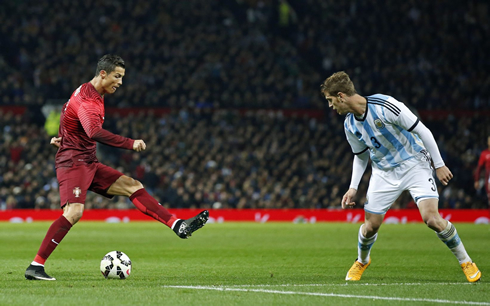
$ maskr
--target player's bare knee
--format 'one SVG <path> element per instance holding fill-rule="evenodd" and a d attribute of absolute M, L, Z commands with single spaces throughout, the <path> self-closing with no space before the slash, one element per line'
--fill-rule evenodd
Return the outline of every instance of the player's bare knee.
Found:
<path fill-rule="evenodd" d="M 83 216 L 83 212 L 77 212 L 71 215 L 71 217 L 72 221 L 70 221 L 72 224 L 73 225 L 79 221 L 82 217 Z"/>
<path fill-rule="evenodd" d="M 137 190 L 144 188 L 143 184 L 140 181 L 133 179 L 133 188 L 135 188 Z"/>
<path fill-rule="evenodd" d="M 143 188 L 144 188 L 143 184 L 139 181 L 135 179 L 131 178 L 129 186 L 130 192 L 131 194 Z"/>
<path fill-rule="evenodd" d="M 378 232 L 380 225 L 378 225 L 371 223 L 365 223 L 363 227 L 364 231 L 363 235 L 367 238 L 369 238 L 373 236 Z"/>
<path fill-rule="evenodd" d="M 126 194 L 125 195 L 129 197 L 130 196 L 137 191 L 143 188 L 144 188 L 143 184 L 139 181 L 135 179 L 131 178 L 130 177 L 128 181 L 127 182 L 125 190 L 126 188 Z"/>
<path fill-rule="evenodd" d="M 73 225 L 77 223 L 82 217 L 83 215 L 83 209 L 75 209 L 71 208 L 73 209 L 67 209 L 63 214 L 64 217 Z"/>

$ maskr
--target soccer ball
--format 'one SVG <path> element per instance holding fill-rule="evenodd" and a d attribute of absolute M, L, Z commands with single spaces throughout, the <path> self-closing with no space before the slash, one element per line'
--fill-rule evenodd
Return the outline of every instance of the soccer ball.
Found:
<path fill-rule="evenodd" d="M 111 251 L 105 255 L 101 261 L 100 266 L 100 270 L 102 274 L 105 278 L 109 278 L 111 279 L 115 278 L 120 279 L 125 279 L 129 277 L 131 273 L 132 266 L 130 258 L 124 253 L 120 251 Z"/>

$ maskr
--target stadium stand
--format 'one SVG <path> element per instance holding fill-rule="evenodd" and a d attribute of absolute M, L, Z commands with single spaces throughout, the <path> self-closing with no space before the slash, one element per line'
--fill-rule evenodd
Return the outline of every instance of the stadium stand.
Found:
<path fill-rule="evenodd" d="M 106 52 L 119 53 L 127 62 L 127 72 L 123 86 L 117 94 L 106 98 L 106 107 L 165 107 L 172 111 L 163 115 L 136 113 L 124 117 L 115 112 L 107 116 L 105 127 L 112 132 L 144 139 L 152 150 L 139 154 L 100 146 L 99 160 L 137 178 L 165 205 L 171 207 L 285 208 L 318 208 L 337 207 L 350 179 L 351 154 L 343 135 L 341 117 L 326 110 L 318 86 L 328 74 L 341 69 L 352 75 L 360 93 L 367 95 L 380 92 L 392 95 L 416 109 L 436 137 L 444 158 L 456 177 L 448 187 L 440 187 L 442 208 L 486 208 L 485 194 L 474 190 L 472 177 L 477 158 L 489 133 L 490 85 L 489 40 L 488 4 L 480 1 L 451 2 L 423 1 L 336 1 L 330 0 L 250 1 L 109 1 L 89 0 L 81 2 L 60 1 L 56 7 L 46 1 L 5 1 L 0 12 L 0 105 L 4 106 L 0 115 L 0 209 L 23 208 L 59 208 L 59 199 L 54 169 L 54 149 L 50 146 L 41 107 L 53 100 L 65 101 L 78 86 L 92 77 L 95 61 Z M 131 205 L 123 199 L 108 200 L 92 194 L 86 208 L 125 208 Z M 280 110 L 309 109 L 322 114 L 321 118 L 281 115 Z M 410 197 L 405 193 L 394 207 L 414 207 Z M 9 111 L 9 106 L 27 106 L 27 112 L 19 115 Z M 364 178 L 359 194 L 364 194 L 368 183 Z"/>

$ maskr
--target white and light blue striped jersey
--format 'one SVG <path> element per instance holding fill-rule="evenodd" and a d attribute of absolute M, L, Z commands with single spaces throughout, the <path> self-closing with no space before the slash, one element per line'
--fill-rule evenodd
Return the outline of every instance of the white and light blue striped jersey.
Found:
<path fill-rule="evenodd" d="M 372 165 L 383 170 L 388 170 L 397 167 L 401 163 L 414 157 L 414 156 L 426 151 L 422 141 L 417 135 L 411 132 L 420 121 L 403 103 L 390 96 L 379 94 L 366 97 L 367 105 L 366 111 L 361 118 L 357 118 L 354 114 L 350 113 L 345 117 L 344 126 L 346 136 L 354 154 L 359 154 L 369 149 Z"/>

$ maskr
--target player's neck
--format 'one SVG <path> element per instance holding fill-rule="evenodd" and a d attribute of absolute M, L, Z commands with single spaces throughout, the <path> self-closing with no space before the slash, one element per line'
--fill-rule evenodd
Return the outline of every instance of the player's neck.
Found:
<path fill-rule="evenodd" d="M 366 111 L 367 105 L 367 101 L 364 97 L 357 94 L 355 94 L 355 95 L 351 97 L 351 103 L 352 113 L 357 117 L 362 117 L 363 115 Z"/>
<path fill-rule="evenodd" d="M 90 82 L 94 87 L 98 93 L 102 96 L 104 96 L 105 92 L 103 87 L 102 84 L 102 80 L 100 78 L 96 77 L 94 77 Z"/>

